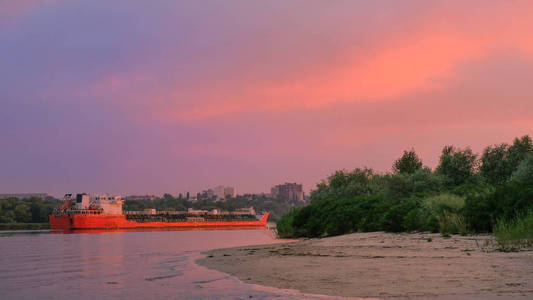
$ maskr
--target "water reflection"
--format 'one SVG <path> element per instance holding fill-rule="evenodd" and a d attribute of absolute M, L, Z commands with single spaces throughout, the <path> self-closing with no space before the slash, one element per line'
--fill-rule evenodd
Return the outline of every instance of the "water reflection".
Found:
<path fill-rule="evenodd" d="M 41 231 L 37 234 L 28 234 L 0 233 L 0 298 L 5 299 L 61 299 L 65 298 L 88 299 L 114 298 L 121 299 L 160 299 L 192 299 L 247 298 L 271 299 L 280 297 L 296 299 L 325 298 L 321 296 L 303 295 L 297 292 L 264 287 L 243 283 L 232 276 L 196 265 L 195 260 L 202 256 L 201 251 L 217 248 L 273 243 L 278 242 L 271 230 L 247 230 L 143 231 L 117 231 L 94 234 L 51 234 Z"/>
<path fill-rule="evenodd" d="M 237 226 L 233 227 L 229 226 L 214 227 L 210 227 L 191 227 L 187 228 L 185 227 L 181 228 L 177 227 L 161 228 L 141 228 L 107 229 L 55 229 L 47 231 L 53 234 L 66 234 L 89 233 L 106 233 L 129 232 L 141 232 L 164 231 L 197 231 L 230 230 L 258 230 L 260 229 L 265 230 L 269 228 L 265 226 Z"/>

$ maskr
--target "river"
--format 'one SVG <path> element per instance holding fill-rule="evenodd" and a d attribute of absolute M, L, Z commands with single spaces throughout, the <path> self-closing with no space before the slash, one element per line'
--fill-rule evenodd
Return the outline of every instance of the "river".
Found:
<path fill-rule="evenodd" d="M 229 275 L 197 265 L 194 261 L 203 256 L 202 252 L 210 249 L 250 245 L 276 243 L 275 235 L 271 230 L 258 229 L 256 230 L 206 230 L 184 231 L 150 231 L 87 233 L 58 233 L 47 231 L 0 231 L 0 299 L 177 299 L 322 299 L 326 297 L 244 283 Z"/>

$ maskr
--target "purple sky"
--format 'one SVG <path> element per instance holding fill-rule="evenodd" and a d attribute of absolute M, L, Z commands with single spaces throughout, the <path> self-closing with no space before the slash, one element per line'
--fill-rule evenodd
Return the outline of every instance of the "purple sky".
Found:
<path fill-rule="evenodd" d="M 130 194 L 195 192 L 221 184 L 236 186 L 239 193 L 268 191 L 272 185 L 289 181 L 302 183 L 307 191 L 335 170 L 367 166 L 383 172 L 390 170 L 393 161 L 413 146 L 427 165 L 434 168 L 443 145 L 470 146 L 478 153 L 487 145 L 511 141 L 515 137 L 533 133 L 533 5 L 531 1 L 156 1 L 0 1 L 0 192 L 46 192 L 56 195 L 79 191 Z"/>

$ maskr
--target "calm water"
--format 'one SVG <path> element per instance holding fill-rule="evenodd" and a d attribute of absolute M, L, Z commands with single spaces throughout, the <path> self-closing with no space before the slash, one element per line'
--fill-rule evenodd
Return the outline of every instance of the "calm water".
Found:
<path fill-rule="evenodd" d="M 272 232 L 267 230 L 217 230 L 215 231 L 171 231 L 59 234 L 47 232 L 0 232 L 0 299 L 100 299 L 104 298 L 123 299 L 277 299 L 313 299 L 324 298 L 319 296 L 304 295 L 294 291 L 282 290 L 243 283 L 237 279 L 226 274 L 196 265 L 194 261 L 202 256 L 201 252 L 209 249 L 247 245 L 275 243 L 275 238 Z"/>

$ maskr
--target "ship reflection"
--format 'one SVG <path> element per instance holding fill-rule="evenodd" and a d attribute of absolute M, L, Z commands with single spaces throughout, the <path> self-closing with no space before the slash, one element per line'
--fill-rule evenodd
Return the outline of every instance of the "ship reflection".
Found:
<path fill-rule="evenodd" d="M 82 233 L 87 234 L 109 233 L 132 232 L 139 232 L 162 231 L 208 231 L 219 230 L 223 231 L 228 230 L 266 230 L 271 229 L 267 226 L 236 226 L 232 227 L 228 226 L 215 227 L 211 226 L 209 227 L 199 227 L 177 228 L 141 228 L 119 229 L 54 229 L 50 230 L 50 233 L 55 234 L 78 234 Z"/>

